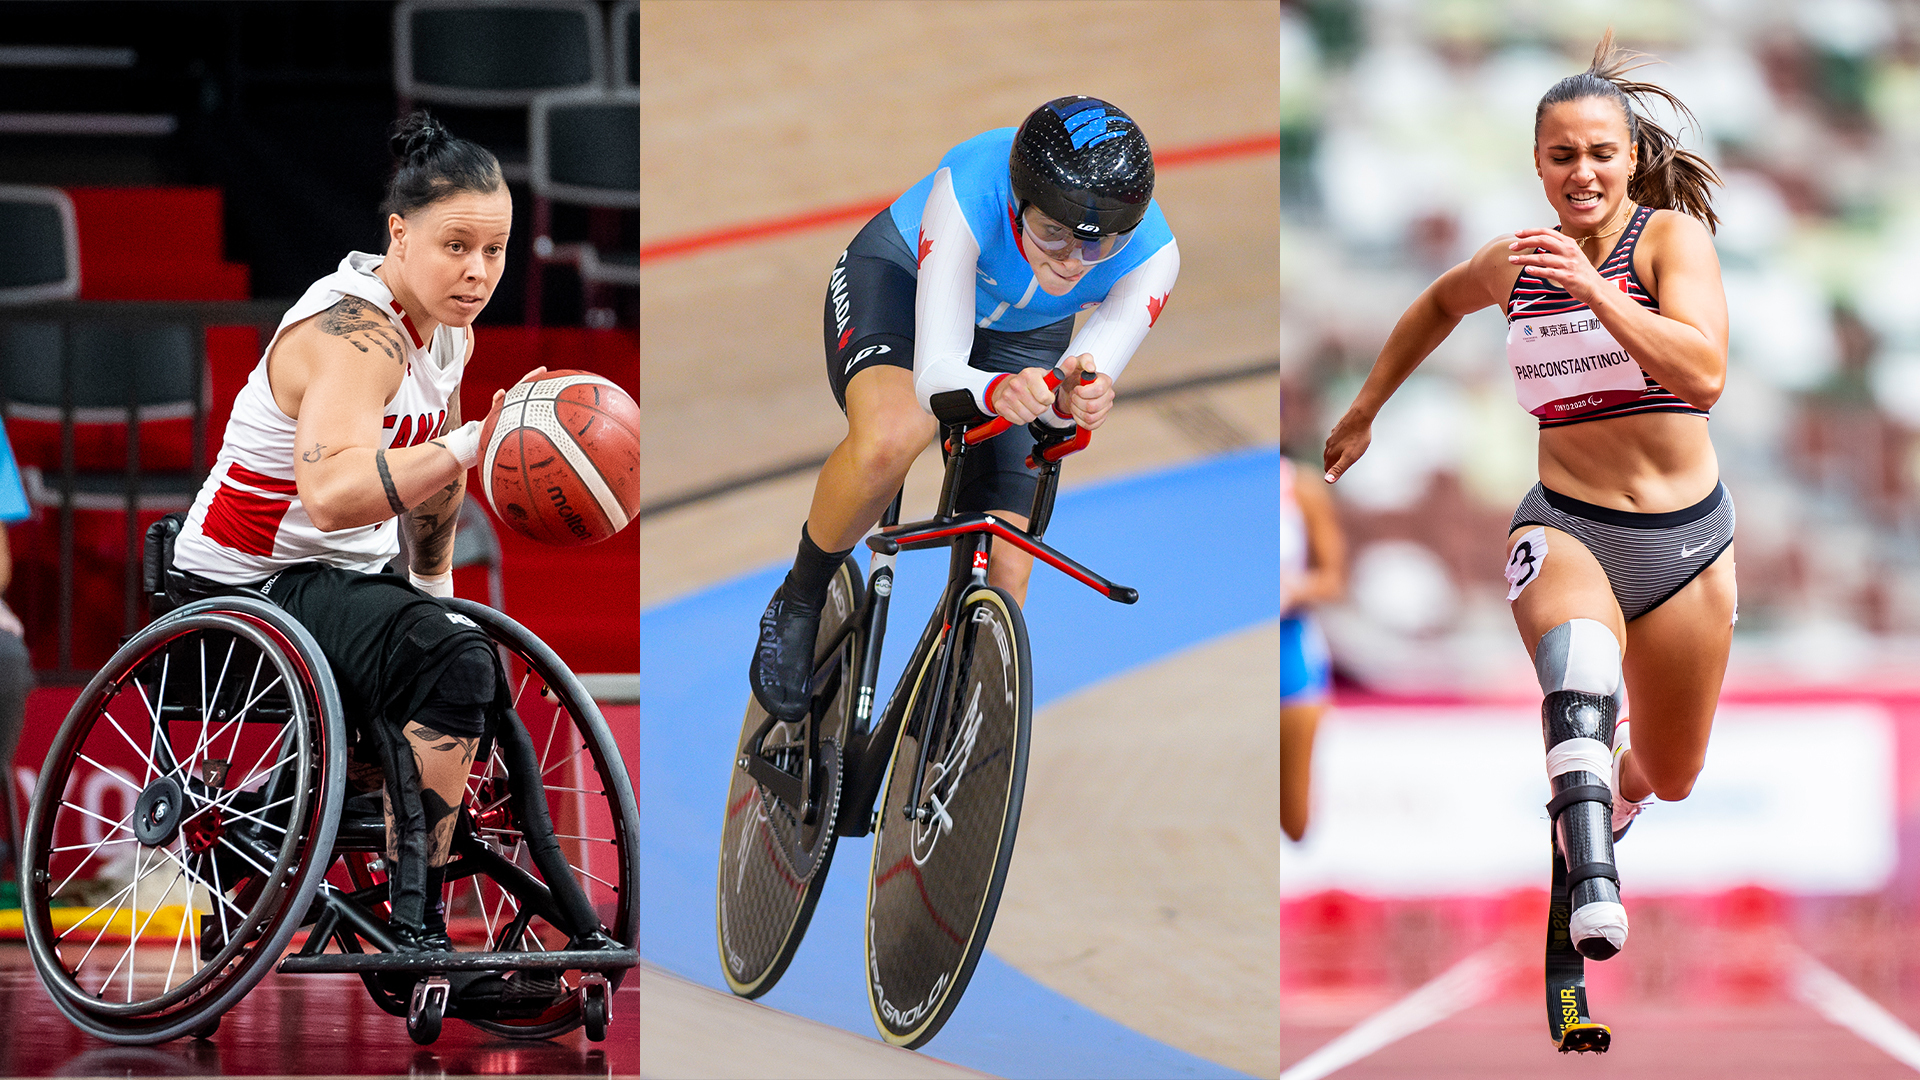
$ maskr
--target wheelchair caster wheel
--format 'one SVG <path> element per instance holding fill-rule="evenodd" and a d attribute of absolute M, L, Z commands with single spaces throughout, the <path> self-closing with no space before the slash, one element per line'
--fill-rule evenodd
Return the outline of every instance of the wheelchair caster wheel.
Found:
<path fill-rule="evenodd" d="M 436 1041 L 440 1034 L 450 993 L 450 982 L 442 976 L 430 976 L 415 984 L 409 1005 L 407 1024 L 409 1036 L 418 1045 L 429 1045 Z"/>
<path fill-rule="evenodd" d="M 611 1014 L 610 999 L 606 977 L 603 973 L 591 972 L 582 974 L 579 990 L 583 1023 L 588 1040 L 596 1042 L 604 1041 Z"/>

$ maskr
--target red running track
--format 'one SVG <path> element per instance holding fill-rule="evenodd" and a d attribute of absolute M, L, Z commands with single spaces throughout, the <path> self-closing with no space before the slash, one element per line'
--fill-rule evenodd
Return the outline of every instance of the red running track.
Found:
<path fill-rule="evenodd" d="M 1920 925 L 1911 906 L 1894 894 L 1840 899 L 1791 897 L 1756 889 L 1736 889 L 1713 896 L 1642 897 L 1633 905 L 1634 935 L 1625 953 L 1607 963 L 1587 965 L 1593 1018 L 1613 1028 L 1612 1051 L 1571 1060 L 1557 1053 L 1546 1032 L 1541 958 L 1546 897 L 1543 891 L 1448 901 L 1381 901 L 1340 893 L 1323 893 L 1287 901 L 1282 907 L 1282 1078 L 1530 1078 L 1591 1077 L 1764 1080 L 1913 1077 L 1920 1066 Z M 1400 1014 L 1373 1030 L 1365 1022 L 1391 1007 Z"/>

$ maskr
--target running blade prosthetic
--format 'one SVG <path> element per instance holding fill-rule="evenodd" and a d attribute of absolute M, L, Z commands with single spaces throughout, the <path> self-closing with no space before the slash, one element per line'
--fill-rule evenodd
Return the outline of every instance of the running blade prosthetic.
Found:
<path fill-rule="evenodd" d="M 1584 973 L 1585 959 L 1573 946 L 1569 930 L 1572 907 L 1565 860 L 1555 837 L 1552 842 L 1552 883 L 1545 954 L 1546 1003 L 1550 1034 L 1560 1052 L 1603 1053 L 1610 1047 L 1611 1031 L 1607 1026 L 1593 1021 L 1588 1013 Z"/>

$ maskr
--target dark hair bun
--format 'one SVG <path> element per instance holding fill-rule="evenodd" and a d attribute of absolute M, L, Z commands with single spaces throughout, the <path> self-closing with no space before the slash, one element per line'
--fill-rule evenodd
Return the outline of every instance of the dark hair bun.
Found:
<path fill-rule="evenodd" d="M 381 213 L 408 215 L 443 198 L 462 192 L 490 193 L 499 189 L 503 181 L 496 157 L 486 149 L 452 134 L 442 123 L 422 108 L 393 124 L 388 145 L 395 159 Z"/>
<path fill-rule="evenodd" d="M 404 162 L 415 161 L 452 140 L 450 132 L 426 110 L 420 108 L 394 124 L 389 144 L 393 156 Z"/>

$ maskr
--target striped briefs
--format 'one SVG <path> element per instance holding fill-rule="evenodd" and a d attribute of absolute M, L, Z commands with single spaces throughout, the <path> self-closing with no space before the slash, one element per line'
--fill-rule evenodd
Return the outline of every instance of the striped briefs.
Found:
<path fill-rule="evenodd" d="M 1510 529 L 1542 525 L 1567 533 L 1581 542 L 1595 557 L 1606 574 L 1625 620 L 1631 621 L 1670 599 L 1717 559 L 1733 539 L 1735 516 L 1732 498 L 1723 484 L 1718 484 L 1710 494 L 1689 508 L 1663 513 L 1634 513 L 1590 504 L 1547 489 L 1537 482 L 1517 506 Z"/>

